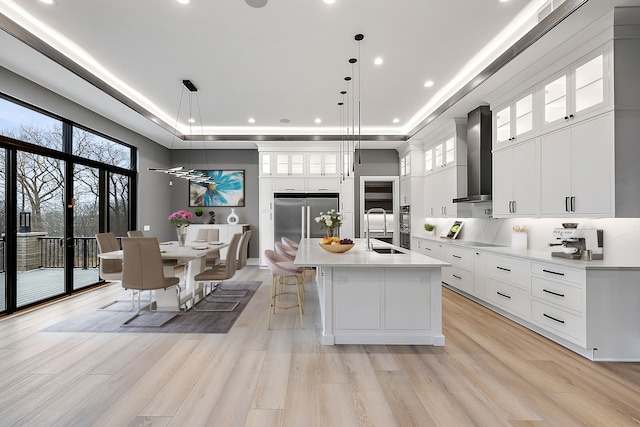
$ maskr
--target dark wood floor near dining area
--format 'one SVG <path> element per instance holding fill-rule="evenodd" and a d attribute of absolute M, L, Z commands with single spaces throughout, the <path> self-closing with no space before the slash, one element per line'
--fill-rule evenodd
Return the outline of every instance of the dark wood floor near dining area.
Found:
<path fill-rule="evenodd" d="M 24 313 L 0 319 L 0 425 L 189 426 L 471 426 L 624 426 L 640 424 L 640 363 L 593 363 L 450 291 L 443 289 L 445 347 L 415 346 L 321 346 L 317 295 L 310 274 L 306 286 L 304 330 L 299 328 L 296 310 L 276 313 L 272 320 L 273 331 L 266 328 L 270 279 L 268 271 L 251 266 L 238 272 L 236 280 L 260 280 L 264 282 L 228 334 L 82 333 L 41 332 L 45 327 L 127 295 L 117 283 L 97 289 Z"/>

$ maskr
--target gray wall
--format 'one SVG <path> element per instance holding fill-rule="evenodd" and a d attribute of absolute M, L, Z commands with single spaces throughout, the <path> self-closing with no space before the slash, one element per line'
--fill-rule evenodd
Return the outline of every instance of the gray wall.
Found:
<path fill-rule="evenodd" d="M 138 202 L 138 225 L 145 224 L 150 225 L 151 229 L 150 235 L 155 235 L 164 240 L 171 235 L 167 219 L 171 209 L 169 193 L 165 190 L 168 186 L 168 179 L 166 175 L 147 171 L 147 167 L 166 167 L 169 161 L 169 150 L 146 138 L 71 101 L 4 68 L 0 67 L 0 92 L 7 94 L 28 103 L 107 135 L 138 148 L 139 187 Z"/>
<path fill-rule="evenodd" d="M 399 154 L 397 150 L 391 149 L 383 150 L 362 150 L 360 154 L 361 164 L 358 164 L 358 154 L 356 151 L 355 160 L 354 193 L 355 197 L 354 204 L 354 229 L 357 236 L 359 234 L 361 213 L 360 212 L 360 176 L 399 176 Z"/>
<path fill-rule="evenodd" d="M 239 218 L 239 222 L 251 225 L 252 237 L 249 244 L 249 256 L 253 258 L 259 258 L 259 199 L 258 168 L 259 158 L 257 149 L 253 150 L 206 150 L 179 150 L 172 150 L 171 155 L 171 160 L 170 164 L 172 167 L 180 165 L 194 169 L 229 170 L 245 169 L 245 206 L 234 208 Z M 188 180 L 174 178 L 170 193 L 171 197 L 171 212 L 179 209 L 183 209 L 193 212 L 194 208 L 189 206 Z M 209 219 L 208 211 L 213 210 L 216 215 L 216 224 L 227 224 L 226 219 L 232 209 L 228 207 L 216 207 L 214 208 L 202 208 L 206 214 L 202 216 L 207 223 Z"/>

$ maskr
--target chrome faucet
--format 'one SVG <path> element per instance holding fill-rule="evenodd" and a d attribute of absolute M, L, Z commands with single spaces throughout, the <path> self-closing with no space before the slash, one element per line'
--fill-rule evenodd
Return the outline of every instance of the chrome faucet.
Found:
<path fill-rule="evenodd" d="M 383 213 L 383 230 L 384 234 L 383 237 L 387 237 L 387 222 L 386 211 L 382 208 L 370 208 L 366 213 L 366 250 L 371 251 L 372 249 L 370 239 L 370 223 L 369 214 L 373 212 Z"/>

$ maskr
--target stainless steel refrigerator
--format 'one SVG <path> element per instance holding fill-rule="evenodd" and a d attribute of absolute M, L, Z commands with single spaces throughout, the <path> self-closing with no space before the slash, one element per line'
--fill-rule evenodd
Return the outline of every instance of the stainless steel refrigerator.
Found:
<path fill-rule="evenodd" d="M 316 223 L 314 219 L 322 213 L 325 213 L 332 209 L 338 211 L 339 199 L 337 193 L 274 193 L 274 241 L 280 241 L 283 236 L 297 242 L 303 238 L 314 237 L 321 237 L 325 235 L 325 231 L 320 228 L 320 224 Z"/>

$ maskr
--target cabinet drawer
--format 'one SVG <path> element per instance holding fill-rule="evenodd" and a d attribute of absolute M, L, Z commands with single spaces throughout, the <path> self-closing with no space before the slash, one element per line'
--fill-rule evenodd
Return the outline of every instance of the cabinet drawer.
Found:
<path fill-rule="evenodd" d="M 312 192 L 325 192 L 323 191 L 332 192 L 339 192 L 339 178 L 316 177 L 314 178 L 307 178 L 307 183 L 306 190 Z"/>
<path fill-rule="evenodd" d="M 421 239 L 419 245 L 420 243 L 420 251 L 426 255 L 438 259 L 442 259 L 444 258 L 441 252 L 441 244 L 435 241 L 426 239 Z"/>
<path fill-rule="evenodd" d="M 532 296 L 567 309 L 573 310 L 579 313 L 583 313 L 583 292 L 581 288 L 565 284 L 555 281 L 548 280 L 533 275 L 532 280 Z"/>
<path fill-rule="evenodd" d="M 540 326 L 577 344 L 584 346 L 586 342 L 586 325 L 583 317 L 543 303 L 532 299 L 531 313 L 532 321 Z"/>
<path fill-rule="evenodd" d="M 301 177 L 299 178 L 274 178 L 273 186 L 273 190 L 277 192 L 299 191 L 302 192 L 306 191 L 305 184 L 305 179 Z"/>
<path fill-rule="evenodd" d="M 530 278 L 528 263 L 527 261 L 491 254 L 487 254 L 486 267 L 487 276 L 503 281 L 526 290 L 529 290 L 529 276 Z"/>
<path fill-rule="evenodd" d="M 473 294 L 474 290 L 474 276 L 472 272 L 453 266 L 454 267 L 448 267 L 442 268 L 442 282 L 446 284 L 468 293 Z"/>
<path fill-rule="evenodd" d="M 530 315 L 530 296 L 528 292 L 520 288 L 502 282 L 487 278 L 485 282 L 485 287 L 486 299 L 510 312 L 519 316 L 525 319 L 528 319 Z"/>
<path fill-rule="evenodd" d="M 474 251 L 471 249 L 461 248 L 453 246 L 447 245 L 444 248 L 444 259 L 448 262 L 455 266 L 465 269 L 469 270 L 473 270 L 473 263 Z"/>
<path fill-rule="evenodd" d="M 550 264 L 534 263 L 532 265 L 532 273 L 545 277 L 564 280 L 578 284 L 584 285 L 586 281 L 586 274 L 584 269 L 578 269 Z"/>

